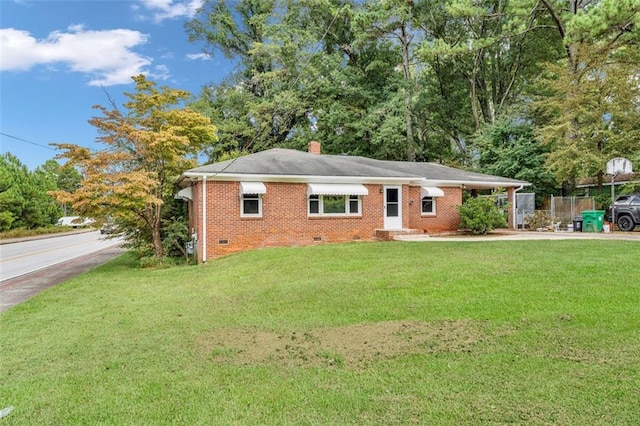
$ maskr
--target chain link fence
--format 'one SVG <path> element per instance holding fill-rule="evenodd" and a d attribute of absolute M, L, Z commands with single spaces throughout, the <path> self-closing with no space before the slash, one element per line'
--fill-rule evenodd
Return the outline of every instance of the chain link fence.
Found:
<path fill-rule="evenodd" d="M 551 196 L 551 215 L 554 221 L 561 222 L 561 227 L 566 228 L 568 225 L 573 223 L 574 218 L 580 216 L 583 210 L 595 210 L 595 202 L 594 197 L 555 197 Z"/>

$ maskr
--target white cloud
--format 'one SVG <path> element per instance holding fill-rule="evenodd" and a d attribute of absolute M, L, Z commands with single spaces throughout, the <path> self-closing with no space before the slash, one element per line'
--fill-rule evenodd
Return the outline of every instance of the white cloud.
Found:
<path fill-rule="evenodd" d="M 160 22 L 166 19 L 173 19 L 183 17 L 192 18 L 203 4 L 203 0 L 188 0 L 184 1 L 164 0 L 141 0 L 141 2 L 146 9 L 154 12 L 153 18 L 155 22 Z"/>
<path fill-rule="evenodd" d="M 204 53 L 198 53 L 196 54 L 188 54 L 186 55 L 187 59 L 192 60 L 210 60 L 212 59 L 211 55 Z"/>
<path fill-rule="evenodd" d="M 149 72 L 147 76 L 151 78 L 153 80 L 167 80 L 171 77 L 170 73 L 169 68 L 164 65 L 159 65 L 154 67 L 154 71 L 150 72 Z"/>
<path fill-rule="evenodd" d="M 0 43 L 3 47 L 0 51 L 0 71 L 27 71 L 40 64 L 54 69 L 58 64 L 66 64 L 70 70 L 90 75 L 89 86 L 107 86 L 131 83 L 131 76 L 144 73 L 153 60 L 132 51 L 134 47 L 147 43 L 148 36 L 137 31 L 122 29 L 99 31 L 86 30 L 82 25 L 73 25 L 68 28 L 67 32 L 54 31 L 45 39 L 38 40 L 26 31 L 9 28 L 0 30 Z"/>

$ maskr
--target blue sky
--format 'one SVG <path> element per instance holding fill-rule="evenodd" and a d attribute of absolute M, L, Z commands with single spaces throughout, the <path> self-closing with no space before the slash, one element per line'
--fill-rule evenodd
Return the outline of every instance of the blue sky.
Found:
<path fill-rule="evenodd" d="M 97 104 L 110 108 L 109 97 L 120 107 L 126 99 L 122 93 L 134 91 L 131 76 L 143 73 L 156 83 L 198 94 L 203 85 L 210 82 L 219 82 L 234 70 L 232 64 L 221 56 L 211 57 L 202 54 L 202 43 L 190 43 L 183 26 L 201 4 L 203 0 L 176 0 L 100 1 L 0 0 L 0 153 L 11 152 L 32 170 L 57 154 L 50 143 L 70 143 L 97 149 L 102 147 L 95 143 L 96 130 L 86 122 L 100 112 L 91 107 Z"/>

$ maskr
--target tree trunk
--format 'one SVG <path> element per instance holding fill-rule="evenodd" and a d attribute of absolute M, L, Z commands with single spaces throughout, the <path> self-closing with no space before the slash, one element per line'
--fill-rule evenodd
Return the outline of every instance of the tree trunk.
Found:
<path fill-rule="evenodd" d="M 470 86 L 470 102 L 471 104 L 473 117 L 475 125 L 475 130 L 478 131 L 481 127 L 480 113 L 477 102 L 476 94 L 475 73 L 475 69 L 469 80 Z"/>
<path fill-rule="evenodd" d="M 160 229 L 159 223 L 158 225 L 153 227 L 152 232 L 152 236 L 155 255 L 158 259 L 163 257 L 163 248 Z"/>
<path fill-rule="evenodd" d="M 411 103 L 413 95 L 413 83 L 411 77 L 409 58 L 409 42 L 406 27 L 404 24 L 401 28 L 401 36 L 403 67 L 407 90 L 405 98 L 405 108 L 407 132 L 407 160 L 411 162 L 415 161 L 416 152 L 415 151 L 413 125 L 411 110 Z"/>
<path fill-rule="evenodd" d="M 163 257 L 163 247 L 161 235 L 161 227 L 162 221 L 161 210 L 162 208 L 160 204 L 157 204 L 152 207 L 154 212 L 153 218 L 152 235 L 152 239 L 154 248 L 155 256 L 160 259 Z"/>

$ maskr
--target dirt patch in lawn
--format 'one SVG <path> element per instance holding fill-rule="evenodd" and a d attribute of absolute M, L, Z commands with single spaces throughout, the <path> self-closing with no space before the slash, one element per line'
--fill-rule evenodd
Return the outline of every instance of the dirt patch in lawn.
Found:
<path fill-rule="evenodd" d="M 415 321 L 394 321 L 333 327 L 318 328 L 303 332 L 272 333 L 254 329 L 226 329 L 214 331 L 200 337 L 196 343 L 198 352 L 202 355 L 216 362 L 225 362 L 241 365 L 252 364 L 275 363 L 288 366 L 337 366 L 360 367 L 370 362 L 405 355 L 444 352 L 471 352 L 478 343 L 489 337 L 481 322 L 468 320 L 427 322 Z"/>

